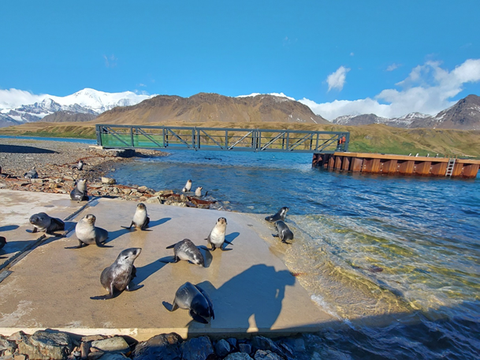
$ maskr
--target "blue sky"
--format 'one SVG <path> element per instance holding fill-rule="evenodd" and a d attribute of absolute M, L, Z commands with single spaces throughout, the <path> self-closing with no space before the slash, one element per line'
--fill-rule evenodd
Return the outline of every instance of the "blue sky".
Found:
<path fill-rule="evenodd" d="M 469 94 L 480 95 L 480 0 L 446 1 L 441 0 L 323 1 L 226 1 L 133 1 L 26 1 L 3 1 L 0 7 L 1 50 L 0 55 L 0 95 L 5 96 L 13 88 L 34 94 L 69 95 L 86 87 L 107 92 L 133 91 L 138 93 L 189 96 L 202 92 L 212 92 L 230 96 L 247 95 L 253 93 L 281 93 L 307 104 L 317 113 L 330 119 L 342 114 L 374 112 L 381 116 L 398 116 L 414 111 L 436 113 Z"/>

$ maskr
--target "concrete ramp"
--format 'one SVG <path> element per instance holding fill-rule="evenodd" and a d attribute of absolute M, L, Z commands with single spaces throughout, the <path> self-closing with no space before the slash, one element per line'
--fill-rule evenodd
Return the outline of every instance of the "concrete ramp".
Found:
<path fill-rule="evenodd" d="M 272 231 L 267 223 L 261 223 L 245 214 L 150 204 L 146 206 L 151 220 L 149 231 L 125 230 L 120 225 L 129 226 L 136 208 L 136 203 L 102 198 L 92 202 L 71 219 L 72 225 L 86 214 L 94 214 L 97 219 L 96 225 L 109 231 L 108 247 L 89 246 L 79 249 L 64 249 L 79 244 L 73 230 L 65 238 L 50 237 L 10 268 L 10 273 L 0 284 L 0 333 L 7 335 L 19 330 L 32 332 L 38 329 L 53 328 L 83 334 L 123 334 L 132 336 L 139 340 L 147 339 L 154 335 L 173 331 L 184 337 L 206 334 L 213 336 L 243 336 L 247 333 L 284 334 L 318 330 L 336 320 L 313 303 L 307 293 L 278 257 L 274 255 L 261 236 L 271 236 Z M 90 297 L 107 294 L 100 283 L 100 275 L 103 269 L 113 263 L 120 252 L 129 247 L 141 247 L 142 252 L 135 262 L 138 274 L 133 282 L 144 287 L 132 292 L 124 292 L 111 300 L 91 300 Z M 166 247 L 187 237 L 198 246 L 207 246 L 206 238 L 220 216 L 227 218 L 227 239 L 233 243 L 226 246 L 227 252 L 219 249 L 212 252 L 202 250 L 206 258 L 205 268 L 182 261 L 175 263 L 164 263 L 173 257 L 173 250 Z M 214 305 L 215 317 L 206 324 L 194 322 L 186 310 L 166 311 L 161 301 L 172 303 L 176 290 L 187 281 L 201 286 L 209 295 Z M 79 205 L 68 200 L 66 206 L 52 194 L 35 194 L 35 199 L 29 194 L 3 190 L 0 194 L 18 202 L 6 205 L 18 209 L 29 210 L 53 200 L 54 207 L 46 213 L 75 213 Z M 2 251 L 10 252 L 10 238 L 25 232 L 29 222 L 13 213 L 11 219 L 5 209 L 1 212 L 4 223 L 13 225 L 18 221 L 19 227 L 0 234 L 7 237 L 8 243 Z"/>

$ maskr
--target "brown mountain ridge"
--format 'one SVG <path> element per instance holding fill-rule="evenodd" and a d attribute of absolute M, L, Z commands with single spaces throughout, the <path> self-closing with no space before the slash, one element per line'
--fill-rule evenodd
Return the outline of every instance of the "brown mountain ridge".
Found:
<path fill-rule="evenodd" d="M 184 123 L 193 122 L 210 122 L 249 123 L 278 122 L 312 124 L 329 124 L 329 122 L 320 116 L 314 114 L 309 107 L 296 101 L 284 97 L 271 95 L 263 95 L 240 97 L 230 97 L 212 93 L 200 93 L 187 98 L 176 96 L 160 95 L 144 101 L 134 106 L 118 107 L 103 113 L 94 120 L 95 123 L 122 124 L 141 124 L 146 125 L 155 123 L 172 122 L 180 122 Z"/>

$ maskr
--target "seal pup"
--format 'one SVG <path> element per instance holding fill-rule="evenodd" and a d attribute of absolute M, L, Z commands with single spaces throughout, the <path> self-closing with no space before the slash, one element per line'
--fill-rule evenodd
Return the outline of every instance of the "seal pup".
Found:
<path fill-rule="evenodd" d="M 195 196 L 200 197 L 202 196 L 202 191 L 203 187 L 197 187 L 195 191 Z"/>
<path fill-rule="evenodd" d="M 183 189 L 182 188 L 182 192 L 189 192 L 191 190 L 192 184 L 192 180 L 188 179 Z"/>
<path fill-rule="evenodd" d="M 42 212 L 32 215 L 28 221 L 34 226 L 32 233 L 36 233 L 38 231 L 42 231 L 48 234 L 52 234 L 56 231 L 65 230 L 65 225 L 63 221 L 57 218 L 50 217 L 47 213 Z"/>
<path fill-rule="evenodd" d="M 72 200 L 81 201 L 88 200 L 87 192 L 86 187 L 86 179 L 79 179 L 76 183 L 74 188 L 70 193 L 70 197 Z"/>
<path fill-rule="evenodd" d="M 180 286 L 176 292 L 173 305 L 171 305 L 164 301 L 162 303 L 166 309 L 172 312 L 179 308 L 188 309 L 191 317 L 196 321 L 207 325 L 208 321 L 204 318 L 208 317 L 215 318 L 214 313 L 213 305 L 206 292 L 197 285 L 194 285 L 189 282 L 187 282 Z"/>
<path fill-rule="evenodd" d="M 286 241 L 289 240 L 293 240 L 294 236 L 292 231 L 289 228 L 283 221 L 280 220 L 275 222 L 275 227 L 278 233 L 279 234 L 273 234 L 274 237 L 279 237 L 283 243 L 289 244 L 291 244 Z"/>
<path fill-rule="evenodd" d="M 225 240 L 227 221 L 227 219 L 223 217 L 219 217 L 215 225 L 208 236 L 205 240 L 207 240 L 211 247 L 211 250 L 214 251 L 217 247 L 223 250 L 222 246 L 224 242 L 228 244 L 232 244 L 231 243 Z"/>
<path fill-rule="evenodd" d="M 286 217 L 286 215 L 289 209 L 288 207 L 282 207 L 276 214 L 269 216 L 266 217 L 265 220 L 270 222 L 274 222 L 280 220 L 284 221 Z"/>
<path fill-rule="evenodd" d="M 76 224 L 75 231 L 77 238 L 79 241 L 79 245 L 75 247 L 70 247 L 66 249 L 78 248 L 95 243 L 98 247 L 104 247 L 105 242 L 108 237 L 108 231 L 102 228 L 95 226 L 96 217 L 92 214 L 87 214 Z"/>
<path fill-rule="evenodd" d="M 136 208 L 135 215 L 134 213 L 133 219 L 129 227 L 121 226 L 126 229 L 131 229 L 133 225 L 136 229 L 145 230 L 148 226 L 150 219 L 148 216 L 147 211 L 145 204 L 141 203 L 139 203 Z"/>
<path fill-rule="evenodd" d="M 0 237 L 0 249 L 1 249 L 5 246 L 7 242 L 5 237 L 1 236 Z"/>
<path fill-rule="evenodd" d="M 80 159 L 77 164 L 72 167 L 72 169 L 78 169 L 80 172 L 83 168 L 84 164 L 84 162 Z"/>
<path fill-rule="evenodd" d="M 113 264 L 103 270 L 100 277 L 100 281 L 103 287 L 108 291 L 108 295 L 91 297 L 91 299 L 98 300 L 110 299 L 116 296 L 125 290 L 130 291 L 134 291 L 144 286 L 137 286 L 132 283 L 133 278 L 136 276 L 136 269 L 133 264 L 136 258 L 138 257 L 142 250 L 141 248 L 130 248 L 122 251 L 120 253 Z"/>
<path fill-rule="evenodd" d="M 38 174 L 35 167 L 32 167 L 32 169 L 28 171 L 28 172 L 24 174 L 24 178 L 30 179 L 34 179 L 38 178 Z"/>
<path fill-rule="evenodd" d="M 195 244 L 189 239 L 184 239 L 181 241 L 166 247 L 166 249 L 174 248 L 174 264 L 180 260 L 185 260 L 190 262 L 196 265 L 200 265 L 205 267 L 205 263 L 204 258 L 202 254 Z"/>

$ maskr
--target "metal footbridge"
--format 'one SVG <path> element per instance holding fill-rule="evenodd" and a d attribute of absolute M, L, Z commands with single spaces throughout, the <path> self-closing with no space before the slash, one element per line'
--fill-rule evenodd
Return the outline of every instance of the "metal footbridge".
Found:
<path fill-rule="evenodd" d="M 260 129 L 224 128 L 156 126 L 116 125 L 108 124 L 96 124 L 97 144 L 106 148 L 147 149 L 163 149 L 174 150 L 179 149 L 202 150 L 273 152 L 324 153 L 344 152 L 348 151 L 349 137 L 349 132 L 316 131 Z"/>

